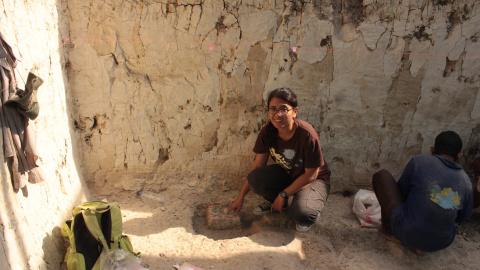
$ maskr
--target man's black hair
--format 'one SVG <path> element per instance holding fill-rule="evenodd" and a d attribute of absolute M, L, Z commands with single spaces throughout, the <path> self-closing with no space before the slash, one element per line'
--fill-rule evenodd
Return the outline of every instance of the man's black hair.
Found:
<path fill-rule="evenodd" d="M 461 152 L 463 145 L 462 141 L 459 135 L 453 131 L 443 131 L 436 137 L 435 142 L 434 149 L 435 147 L 435 154 L 439 155 L 440 154 L 445 154 L 452 157 L 452 158 L 457 159 L 457 155 Z"/>

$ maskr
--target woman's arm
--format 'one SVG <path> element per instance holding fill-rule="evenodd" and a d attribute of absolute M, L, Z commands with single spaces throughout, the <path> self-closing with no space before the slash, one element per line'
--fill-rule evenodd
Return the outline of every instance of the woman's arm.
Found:
<path fill-rule="evenodd" d="M 317 168 L 305 168 L 305 170 L 304 174 L 300 175 L 293 183 L 284 190 L 287 194 L 288 196 L 292 195 L 296 193 L 308 185 L 317 178 L 319 170 L 318 166 Z"/>
<path fill-rule="evenodd" d="M 231 211 L 235 211 L 237 213 L 241 210 L 245 196 L 249 193 L 250 189 L 248 182 L 248 180 L 245 180 L 239 193 L 235 201 L 231 204 L 229 209 L 227 212 L 228 215 Z M 248 174 L 254 170 L 255 169 L 266 165 L 268 161 L 268 153 L 261 153 L 259 154 L 257 153 L 253 164 L 251 168 L 248 173 Z"/>
<path fill-rule="evenodd" d="M 290 196 L 296 193 L 307 186 L 318 177 L 319 167 L 316 168 L 305 168 L 305 172 L 296 179 L 295 179 L 293 183 L 284 190 L 287 194 L 287 196 Z M 281 212 L 285 202 L 285 199 L 280 196 L 280 193 L 276 198 L 272 206 L 273 209 L 277 211 Z"/>

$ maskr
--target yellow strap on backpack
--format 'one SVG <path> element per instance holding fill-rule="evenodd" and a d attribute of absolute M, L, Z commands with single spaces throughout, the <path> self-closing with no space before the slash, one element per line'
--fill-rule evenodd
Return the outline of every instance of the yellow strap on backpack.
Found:
<path fill-rule="evenodd" d="M 108 210 L 108 207 L 106 210 L 99 212 L 93 209 L 89 208 L 82 212 L 85 223 L 88 229 L 94 236 L 98 236 L 98 240 L 102 243 L 103 246 L 107 251 L 110 250 L 110 246 L 107 243 L 107 242 L 99 225 L 98 220 L 96 213 L 100 213 L 104 212 Z"/>

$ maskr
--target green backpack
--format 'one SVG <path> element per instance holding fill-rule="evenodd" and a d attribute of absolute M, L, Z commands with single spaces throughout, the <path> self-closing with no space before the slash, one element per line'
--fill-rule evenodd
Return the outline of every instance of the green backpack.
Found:
<path fill-rule="evenodd" d="M 65 261 L 69 270 L 100 270 L 100 255 L 104 250 L 109 251 L 115 249 L 122 249 L 131 253 L 137 256 L 140 254 L 134 254 L 132 245 L 128 236 L 122 235 L 122 218 L 119 204 L 117 202 L 109 203 L 94 201 L 80 204 L 72 210 L 73 220 L 67 220 L 62 229 L 63 236 L 68 239 L 71 245 L 67 250 L 65 257 Z"/>

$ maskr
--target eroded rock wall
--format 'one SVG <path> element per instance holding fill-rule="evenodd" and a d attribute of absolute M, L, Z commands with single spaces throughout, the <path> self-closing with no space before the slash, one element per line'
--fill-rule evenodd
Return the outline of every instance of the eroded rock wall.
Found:
<path fill-rule="evenodd" d="M 350 190 L 360 186 L 368 186 L 373 173 L 380 168 L 386 168 L 398 175 L 412 154 L 428 154 L 434 138 L 440 131 L 448 129 L 457 131 L 465 141 L 467 153 L 476 143 L 480 113 L 479 107 L 480 25 L 479 3 L 475 1 L 344 1 L 223 0 L 91 1 L 69 0 L 66 16 L 70 25 L 67 68 L 74 110 L 71 116 L 75 131 L 82 138 L 83 172 L 92 187 L 97 189 L 114 187 L 133 191 L 144 187 L 163 191 L 175 185 L 210 192 L 238 188 L 251 165 L 253 157 L 252 149 L 257 133 L 266 120 L 264 98 L 271 89 L 285 86 L 295 90 L 300 100 L 299 117 L 313 124 L 320 135 L 326 159 L 332 170 L 333 191 Z"/>
<path fill-rule="evenodd" d="M 27 184 L 24 189 L 17 191 L 13 189 L 9 168 L 3 154 L 3 132 L 0 132 L 1 149 L 0 160 L 1 189 L 0 196 L 0 268 L 16 270 L 35 269 L 60 269 L 66 249 L 60 228 L 66 220 L 71 218 L 71 210 L 74 205 L 86 200 L 88 192 L 76 168 L 78 160 L 75 154 L 71 131 L 72 124 L 69 119 L 68 84 L 65 80 L 64 62 L 61 33 L 68 33 L 67 25 L 59 21 L 60 14 L 64 12 L 60 1 L 18 1 L 8 0 L 0 2 L 0 30 L 13 48 L 15 54 L 20 60 L 16 70 L 18 87 L 23 89 L 29 71 L 33 72 L 44 80 L 37 93 L 40 110 L 38 118 L 29 123 L 35 127 L 36 148 L 39 155 L 38 161 L 45 177 L 45 182 L 40 184 Z"/>

